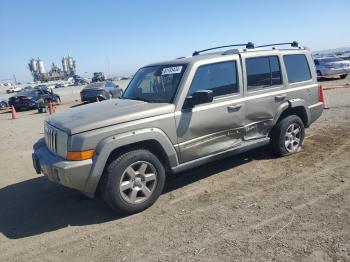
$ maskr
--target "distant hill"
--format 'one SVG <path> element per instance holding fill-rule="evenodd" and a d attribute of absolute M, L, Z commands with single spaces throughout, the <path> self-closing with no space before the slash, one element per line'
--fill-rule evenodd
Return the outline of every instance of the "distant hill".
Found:
<path fill-rule="evenodd" d="M 344 48 L 339 48 L 324 50 L 314 51 L 311 53 L 316 54 L 323 55 L 330 54 L 341 53 L 345 53 L 350 52 L 350 47 L 342 47 Z"/>

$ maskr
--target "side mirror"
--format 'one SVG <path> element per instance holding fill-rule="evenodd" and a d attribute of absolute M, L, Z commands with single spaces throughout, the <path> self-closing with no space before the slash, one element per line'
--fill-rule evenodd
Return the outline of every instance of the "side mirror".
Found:
<path fill-rule="evenodd" d="M 185 106 L 186 108 L 190 108 L 200 104 L 212 102 L 214 97 L 213 92 L 212 90 L 200 90 L 198 91 L 197 91 L 190 96 L 187 97 L 185 101 Z"/>

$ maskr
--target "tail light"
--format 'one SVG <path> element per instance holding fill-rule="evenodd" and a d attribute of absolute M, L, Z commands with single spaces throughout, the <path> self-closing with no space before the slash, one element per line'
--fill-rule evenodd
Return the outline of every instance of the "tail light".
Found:
<path fill-rule="evenodd" d="M 325 99 L 324 92 L 322 85 L 320 85 L 318 86 L 319 90 L 319 102 L 325 103 Z"/>

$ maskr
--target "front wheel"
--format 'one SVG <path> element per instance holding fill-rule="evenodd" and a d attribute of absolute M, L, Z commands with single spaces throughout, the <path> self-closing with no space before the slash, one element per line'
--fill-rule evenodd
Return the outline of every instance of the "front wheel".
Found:
<path fill-rule="evenodd" d="M 127 214 L 139 212 L 151 206 L 159 197 L 163 189 L 165 181 L 165 170 L 163 165 L 155 155 L 149 151 L 144 149 L 137 149 L 125 153 L 117 158 L 108 165 L 104 174 L 103 175 L 100 187 L 102 197 L 107 204 L 117 211 Z"/>
<path fill-rule="evenodd" d="M 340 75 L 340 79 L 345 79 L 347 76 L 347 74 L 342 74 L 344 75 Z"/>
<path fill-rule="evenodd" d="M 286 156 L 300 151 L 304 141 L 305 132 L 305 128 L 303 123 L 299 116 L 294 115 L 290 115 L 279 121 L 273 129 L 270 135 L 271 145 L 273 152 L 280 156 Z"/>

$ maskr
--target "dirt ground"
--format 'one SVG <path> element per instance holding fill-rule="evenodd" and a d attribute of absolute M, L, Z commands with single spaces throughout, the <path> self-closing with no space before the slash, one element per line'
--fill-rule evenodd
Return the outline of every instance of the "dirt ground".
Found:
<path fill-rule="evenodd" d="M 306 131 L 305 145 L 301 153 L 283 158 L 275 158 L 264 148 L 226 159 L 168 178 L 165 191 L 155 205 L 141 213 L 126 217 L 117 216 L 102 201 L 87 199 L 79 193 L 47 181 L 45 177 L 36 175 L 31 162 L 32 145 L 43 133 L 44 114 L 38 114 L 34 111 L 20 112 L 18 120 L 10 120 L 10 113 L 0 112 L 0 261 L 350 261 L 350 87 L 326 90 L 326 98 L 330 107 L 316 123 Z M 63 104 L 56 110 L 61 111 L 77 103 L 79 89 L 69 88 L 56 91 L 63 95 Z M 343 80 L 329 80 L 321 82 L 325 86 L 330 87 L 350 82 L 349 78 Z"/>

